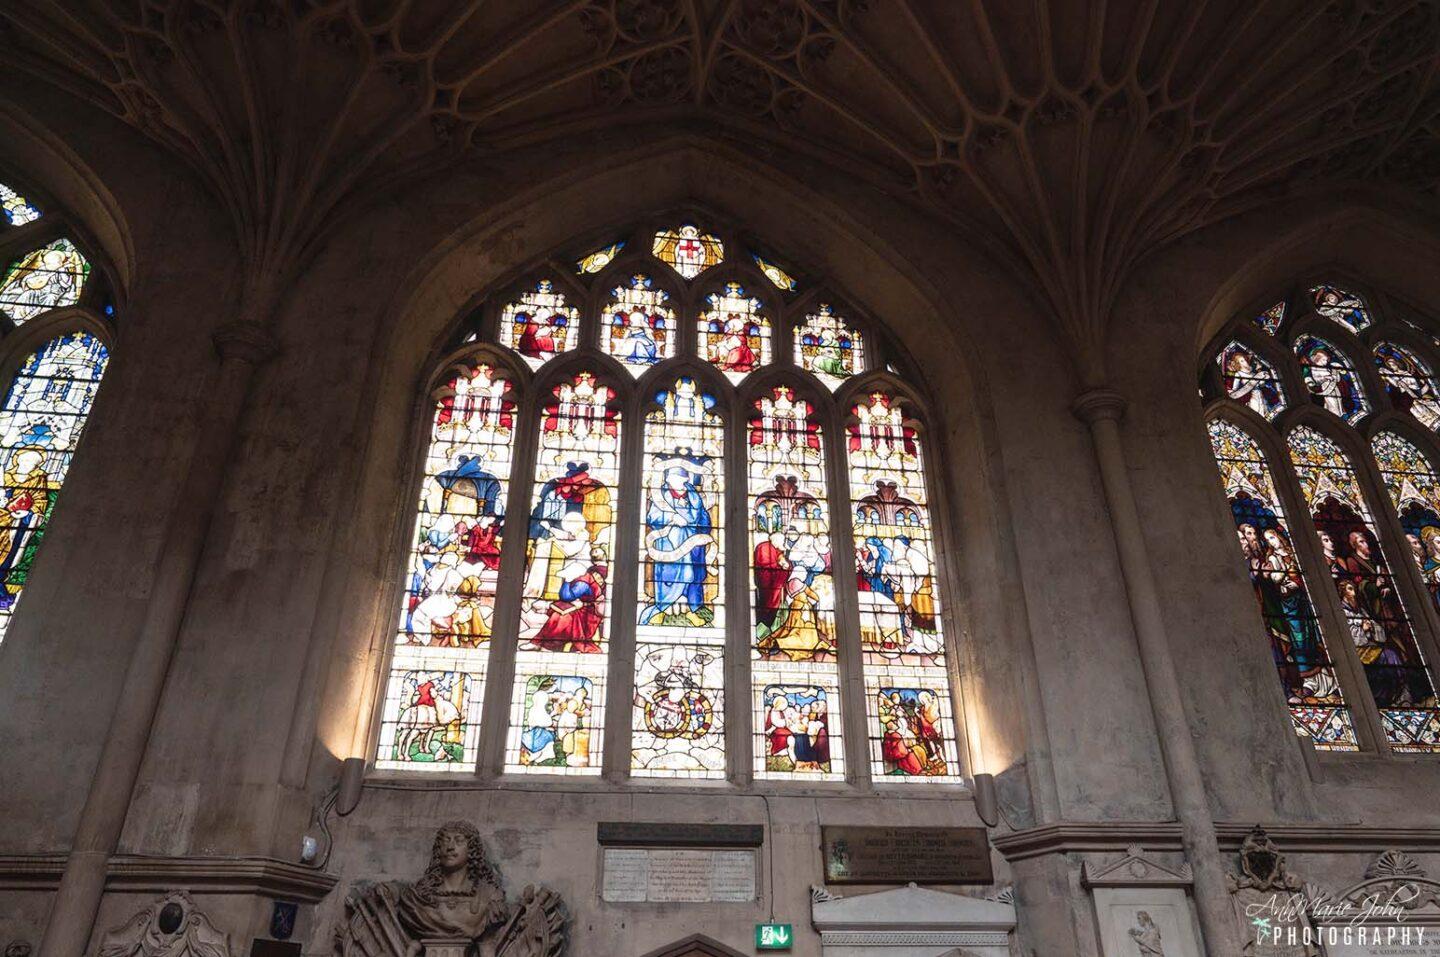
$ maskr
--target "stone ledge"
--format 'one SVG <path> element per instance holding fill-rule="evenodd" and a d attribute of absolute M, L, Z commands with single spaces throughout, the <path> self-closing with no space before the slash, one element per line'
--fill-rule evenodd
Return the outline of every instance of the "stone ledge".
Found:
<path fill-rule="evenodd" d="M 1182 851 L 1181 826 L 1175 822 L 1073 822 L 1048 825 L 993 837 L 992 844 L 1010 862 L 1052 854 L 1123 851 L 1137 845 L 1148 851 Z M 1288 853 L 1377 852 L 1393 848 L 1440 851 L 1440 828 L 1391 828 L 1263 823 L 1269 836 Z M 1222 850 L 1238 850 L 1254 823 L 1217 823 L 1216 828 Z"/>
<path fill-rule="evenodd" d="M 338 882 L 338 876 L 293 863 L 266 858 L 231 858 L 116 855 L 109 860 L 105 889 L 112 892 L 153 892 L 183 889 L 195 894 L 249 894 L 308 903 L 319 902 Z M 66 859 L 64 854 L 0 855 L 0 890 L 52 891 L 58 888 Z"/>

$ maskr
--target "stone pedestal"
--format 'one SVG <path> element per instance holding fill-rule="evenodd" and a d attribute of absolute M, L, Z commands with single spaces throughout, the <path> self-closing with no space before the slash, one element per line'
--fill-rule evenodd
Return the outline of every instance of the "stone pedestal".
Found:
<path fill-rule="evenodd" d="M 812 904 L 812 924 L 820 934 L 823 957 L 945 957 L 958 952 L 975 957 L 1010 957 L 1016 915 L 1012 904 L 911 886 L 844 899 L 827 893 L 817 893 Z"/>
<path fill-rule="evenodd" d="M 469 957 L 471 951 L 472 943 L 468 938 L 426 938 L 421 940 L 422 948 L 422 957 Z"/>

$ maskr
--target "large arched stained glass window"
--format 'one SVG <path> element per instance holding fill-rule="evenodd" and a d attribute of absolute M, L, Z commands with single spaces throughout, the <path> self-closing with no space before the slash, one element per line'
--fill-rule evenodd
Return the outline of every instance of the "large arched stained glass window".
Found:
<path fill-rule="evenodd" d="M 1271 305 L 1259 322 L 1251 311 L 1234 316 L 1217 334 L 1207 362 L 1219 362 L 1222 376 L 1202 372 L 1202 394 L 1211 404 L 1210 439 L 1294 724 L 1300 735 L 1329 750 L 1440 751 L 1440 719 L 1432 670 L 1440 611 L 1440 488 L 1426 431 L 1406 428 L 1397 418 L 1440 432 L 1440 394 L 1433 376 L 1440 339 L 1416 314 L 1390 316 L 1383 300 L 1368 301 L 1337 282 L 1304 283 Z M 1280 411 L 1251 382 L 1261 384 L 1301 381 L 1312 406 Z M 1337 343 L 1349 340 L 1373 356 L 1376 388 L 1366 389 L 1366 374 Z M 1308 511 L 1314 533 L 1287 524 L 1280 503 L 1285 495 Z M 1267 459 L 1260 451 L 1267 442 L 1288 452 L 1288 468 Z M 1273 356 L 1258 377 L 1255 362 L 1236 360 L 1241 352 Z M 1265 349 L 1266 335 L 1289 344 L 1291 356 Z M 1243 406 L 1261 416 L 1251 420 L 1238 408 Z"/>
<path fill-rule="evenodd" d="M 1208 425 L 1212 448 L 1220 470 L 1243 555 L 1296 731 L 1324 749 L 1355 750 L 1358 746 L 1353 720 L 1333 666 L 1325 637 L 1300 566 L 1300 560 L 1268 465 L 1257 443 L 1238 426 L 1218 418 Z"/>
<path fill-rule="evenodd" d="M 62 211 L 45 212 L 19 191 L 0 183 L 0 337 L 0 362 L 14 370 L 0 415 L 0 641 L 8 629 L 33 568 L 111 353 L 102 334 L 110 322 L 94 308 L 108 294 L 91 282 L 91 265 L 68 235 L 68 224 Z M 14 330 L 26 326 L 23 340 Z"/>
<path fill-rule="evenodd" d="M 880 390 L 864 396 L 852 406 L 848 440 L 849 492 L 855 540 L 856 575 L 873 775 L 901 780 L 955 777 L 959 772 L 935 567 L 934 533 L 919 435 L 895 395 Z"/>
<path fill-rule="evenodd" d="M 478 360 L 456 372 L 441 389 L 435 406 L 406 578 L 396 644 L 386 695 L 386 720 L 382 725 L 377 760 L 379 767 L 453 769 L 473 766 L 478 756 L 478 732 L 502 547 L 502 526 L 517 422 L 513 380 L 493 364 Z"/>
<path fill-rule="evenodd" d="M 489 776 L 587 776 L 715 785 L 904 782 L 906 787 L 962 783 L 961 750 L 936 573 L 937 536 L 919 428 L 920 404 L 890 375 L 906 361 L 881 334 L 845 319 L 832 290 L 805 287 L 737 232 L 671 218 L 548 259 L 575 265 L 558 277 L 550 264 L 486 300 L 455 334 L 453 359 L 426 424 L 428 444 L 383 700 L 378 708 L 373 759 L 384 771 L 464 771 Z"/>

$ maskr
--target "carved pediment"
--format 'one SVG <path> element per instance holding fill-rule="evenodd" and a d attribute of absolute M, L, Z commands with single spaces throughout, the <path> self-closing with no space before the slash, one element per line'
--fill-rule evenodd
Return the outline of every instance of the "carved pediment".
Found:
<path fill-rule="evenodd" d="M 1189 865 L 1184 863 L 1175 869 L 1145 857 L 1142 847 L 1132 845 L 1120 860 L 1093 870 L 1088 862 L 1082 867 L 1082 884 L 1086 887 L 1186 887 L 1192 884 L 1193 878 Z"/>

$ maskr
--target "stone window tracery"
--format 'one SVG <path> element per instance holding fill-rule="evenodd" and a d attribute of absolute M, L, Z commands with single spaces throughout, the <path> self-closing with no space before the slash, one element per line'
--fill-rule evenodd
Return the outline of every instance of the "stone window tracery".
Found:
<path fill-rule="evenodd" d="M 961 782 L 962 777 L 937 565 L 943 556 L 934 522 L 922 405 L 895 375 L 885 341 L 832 292 L 799 281 L 738 237 L 696 218 L 661 223 L 572 256 L 573 274 L 543 268 L 490 299 L 459 333 L 450 364 L 437 379 L 399 615 L 373 755 L 379 769 L 633 777 L 638 780 Z"/>
<path fill-rule="evenodd" d="M 1434 373 L 1436 340 L 1423 324 L 1346 282 L 1324 277 L 1227 323 L 1201 376 L 1212 445 L 1248 574 L 1295 731 L 1326 751 L 1440 752 L 1440 711 L 1432 668 L 1440 626 L 1440 491 L 1434 433 L 1440 421 Z M 1285 406 L 1285 395 L 1308 395 L 1310 403 Z"/>

